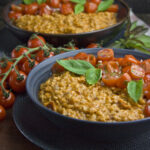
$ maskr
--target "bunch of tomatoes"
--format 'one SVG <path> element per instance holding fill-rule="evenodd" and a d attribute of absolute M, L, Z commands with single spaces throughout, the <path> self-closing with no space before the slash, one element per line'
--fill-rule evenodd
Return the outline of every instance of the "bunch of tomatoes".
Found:
<path fill-rule="evenodd" d="M 127 83 L 133 80 L 139 80 L 143 79 L 144 83 L 144 87 L 143 90 L 144 96 L 147 100 L 144 112 L 145 114 L 145 116 L 150 117 L 150 59 L 138 61 L 133 55 L 126 55 L 122 58 L 116 58 L 114 57 L 114 53 L 112 49 L 103 49 L 98 52 L 96 58 L 94 55 L 90 54 L 82 53 L 84 52 L 79 53 L 73 57 L 65 58 L 68 59 L 77 59 L 84 60 L 89 62 L 94 66 L 98 68 L 102 69 L 102 80 L 104 84 L 105 85 L 109 87 L 115 87 L 123 89 L 127 87 Z M 55 63 L 52 68 L 52 71 L 55 73 L 64 71 L 65 69 L 57 63 Z"/>
<path fill-rule="evenodd" d="M 55 53 L 55 51 L 51 51 L 51 49 L 47 47 L 47 49 L 42 49 L 43 47 L 47 45 L 46 41 L 43 37 L 38 35 L 34 35 L 29 39 L 27 43 L 27 47 L 22 46 L 18 46 L 12 50 L 11 54 L 11 58 L 1 58 L 0 61 L 0 120 L 3 120 L 6 116 L 6 111 L 5 109 L 11 108 L 13 105 L 15 100 L 15 96 L 17 93 L 21 93 L 25 92 L 25 86 L 27 77 L 30 71 L 41 62 L 47 59 L 52 57 L 56 54 L 58 54 L 58 52 Z M 63 50 L 59 50 L 59 53 L 65 53 L 64 49 L 71 51 L 72 50 L 76 50 L 79 48 L 70 43 L 69 44 L 65 46 L 65 48 L 61 47 L 57 48 L 54 48 L 54 50 L 61 49 Z M 87 48 L 95 48 L 99 47 L 99 44 L 93 43 L 92 43 L 87 46 Z M 33 51 L 30 53 L 31 49 Z M 28 53 L 28 55 L 24 54 Z M 56 68 L 57 70 L 57 65 Z"/>
<path fill-rule="evenodd" d="M 21 17 L 21 16 L 26 14 L 31 15 L 40 15 L 42 16 L 44 14 L 50 15 L 51 13 L 55 11 L 59 11 L 62 14 L 66 15 L 70 14 L 74 12 L 75 3 L 70 0 L 45 0 L 47 1 L 41 4 L 36 3 L 38 2 L 34 2 L 32 3 L 27 5 L 25 4 L 14 5 L 14 3 L 11 7 L 11 10 L 8 15 L 10 19 L 14 19 L 15 20 Z M 87 0 L 87 1 L 84 6 L 84 11 L 87 13 L 95 13 L 97 10 L 98 6 L 101 2 L 101 0 Z M 119 6 L 115 4 L 114 4 L 106 11 L 114 12 L 118 12 Z"/>

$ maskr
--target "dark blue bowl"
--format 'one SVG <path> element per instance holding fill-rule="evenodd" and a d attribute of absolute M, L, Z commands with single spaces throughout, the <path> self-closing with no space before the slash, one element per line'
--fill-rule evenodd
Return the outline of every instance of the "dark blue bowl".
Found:
<path fill-rule="evenodd" d="M 100 49 L 96 48 L 97 49 L 87 49 L 74 51 L 61 54 L 51 58 L 44 61 L 32 70 L 27 79 L 26 86 L 27 92 L 35 106 L 39 109 L 40 112 L 44 114 L 45 117 L 50 120 L 58 126 L 62 128 L 66 129 L 71 133 L 78 133 L 81 135 L 85 135 L 86 137 L 90 137 L 102 140 L 118 140 L 136 136 L 141 134 L 149 130 L 150 128 L 150 118 L 146 118 L 141 120 L 125 122 L 106 123 L 104 122 L 96 122 L 80 120 L 65 116 L 55 112 L 42 105 L 40 101 L 39 102 L 38 94 L 39 88 L 41 83 L 45 82 L 50 76 L 51 74 L 51 69 L 52 65 L 56 62 L 56 60 L 62 59 L 68 57 L 73 56 L 80 52 L 84 52 L 96 55 L 97 53 Z M 133 50 L 124 50 L 116 49 L 114 50 L 115 54 L 115 57 L 122 57 L 127 54 L 129 54 L 133 55 L 138 59 L 146 59 L 150 58 L 150 56 Z"/>
<path fill-rule="evenodd" d="M 41 33 L 35 32 L 37 33 L 44 37 L 46 40 L 48 42 L 55 45 L 56 46 L 61 46 L 71 41 L 72 40 L 74 40 L 77 46 L 84 47 L 93 42 L 95 42 L 106 41 L 104 42 L 106 45 L 107 41 L 108 41 L 116 37 L 117 35 L 117 37 L 121 34 L 118 34 L 122 31 L 129 16 L 129 8 L 127 4 L 122 0 L 115 0 L 115 4 L 116 2 L 119 6 L 119 11 L 117 15 L 117 23 L 114 25 L 107 28 L 102 29 L 89 32 L 80 33 L 76 34 L 51 34 Z M 7 4 L 3 10 L 2 16 L 5 23 L 8 28 L 17 38 L 23 42 L 26 42 L 29 38 L 34 32 L 21 29 L 15 26 L 11 20 L 9 19 L 8 14 L 10 10 L 11 5 L 14 4 L 18 4 L 22 2 L 22 0 L 14 0 Z"/>

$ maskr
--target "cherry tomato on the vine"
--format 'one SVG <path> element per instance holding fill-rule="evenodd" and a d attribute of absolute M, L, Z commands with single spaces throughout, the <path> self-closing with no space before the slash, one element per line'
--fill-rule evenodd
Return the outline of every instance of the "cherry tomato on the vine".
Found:
<path fill-rule="evenodd" d="M 36 54 L 36 61 L 40 63 L 41 62 L 48 58 L 52 58 L 50 57 L 54 56 L 54 52 L 49 52 L 41 50 Z"/>
<path fill-rule="evenodd" d="M 13 51 L 11 53 L 11 57 L 14 58 L 18 58 L 19 57 L 28 51 L 28 49 L 22 47 L 22 48 L 17 49 L 13 49 Z M 20 64 L 24 63 L 27 59 L 27 58 L 25 55 L 24 58 L 23 58 L 19 61 L 19 65 Z"/>
<path fill-rule="evenodd" d="M 28 75 L 31 70 L 36 66 L 38 65 L 38 62 L 34 60 L 31 59 L 31 63 L 29 60 L 27 60 L 23 63 L 22 68 L 21 70 L 27 74 Z"/>
<path fill-rule="evenodd" d="M 24 92 L 25 91 L 25 87 L 27 75 L 23 72 L 21 71 L 19 71 L 20 76 L 19 77 L 15 71 L 13 71 L 10 76 L 9 79 L 8 83 L 9 83 L 10 88 L 14 91 L 18 93 Z"/>
<path fill-rule="evenodd" d="M 45 39 L 41 36 L 38 35 L 36 39 L 36 37 L 34 38 L 29 39 L 28 44 L 29 49 L 30 48 L 34 48 L 42 46 L 44 46 L 42 45 L 46 43 Z"/>
<path fill-rule="evenodd" d="M 0 105 L 1 105 L 5 108 L 10 108 L 14 103 L 15 99 L 15 95 L 11 92 L 7 90 L 5 91 L 9 93 L 8 95 L 10 96 L 6 97 L 4 96 L 2 92 L 0 92 Z"/>
<path fill-rule="evenodd" d="M 0 121 L 5 119 L 6 115 L 6 111 L 4 107 L 0 105 Z"/>
<path fill-rule="evenodd" d="M 6 61 L 4 62 L 0 62 L 3 64 L 0 64 L 0 74 L 6 73 L 10 68 L 13 64 L 14 63 L 10 61 Z"/>

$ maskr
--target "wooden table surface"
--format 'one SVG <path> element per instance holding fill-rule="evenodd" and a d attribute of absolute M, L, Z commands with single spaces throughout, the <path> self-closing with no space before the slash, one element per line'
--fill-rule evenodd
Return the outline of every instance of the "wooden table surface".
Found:
<path fill-rule="evenodd" d="M 5 120 L 1 122 L 0 123 L 0 150 L 40 150 L 40 148 L 39 148 L 27 140 L 18 130 L 15 125 L 13 121 L 12 114 L 12 109 L 11 109 L 7 111 L 7 116 Z M 150 24 L 150 14 L 139 14 L 138 16 L 144 20 L 147 21 L 148 24 Z M 0 29 L 4 26 L 0 21 Z"/>

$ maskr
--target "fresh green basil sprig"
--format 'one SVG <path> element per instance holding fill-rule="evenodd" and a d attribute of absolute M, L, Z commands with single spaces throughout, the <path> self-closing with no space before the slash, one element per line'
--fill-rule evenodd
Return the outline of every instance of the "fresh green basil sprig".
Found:
<path fill-rule="evenodd" d="M 114 42 L 113 44 L 109 45 L 109 47 L 113 48 L 130 49 L 136 49 L 144 53 L 149 54 L 150 54 L 150 36 L 149 36 L 145 34 L 148 30 L 148 28 L 145 28 L 147 27 L 137 25 L 137 22 L 130 23 L 130 19 L 127 24 L 126 31 L 125 29 L 124 37 Z"/>
<path fill-rule="evenodd" d="M 26 5 L 31 4 L 34 2 L 38 2 L 36 3 L 41 4 L 46 2 L 46 0 L 23 0 L 24 4 L 28 4 Z"/>
<path fill-rule="evenodd" d="M 129 95 L 133 100 L 135 102 L 139 102 L 137 101 L 141 98 L 143 91 L 143 80 L 138 80 L 140 81 L 132 81 L 128 82 L 127 86 L 127 90 Z"/>
<path fill-rule="evenodd" d="M 84 5 L 86 2 L 86 0 L 70 0 L 71 2 L 76 3 L 75 8 L 74 7 L 75 14 L 78 14 L 84 11 Z"/>
<path fill-rule="evenodd" d="M 86 61 L 82 60 L 58 60 L 57 63 L 64 67 L 67 70 L 76 74 L 80 75 L 84 75 L 88 84 L 93 85 L 91 84 L 95 84 L 101 79 L 102 75 L 102 70 L 100 69 L 96 69 L 93 65 Z"/>
<path fill-rule="evenodd" d="M 98 13 L 100 11 L 106 11 L 114 2 L 114 0 L 103 0 L 99 5 L 97 9 Z"/>

